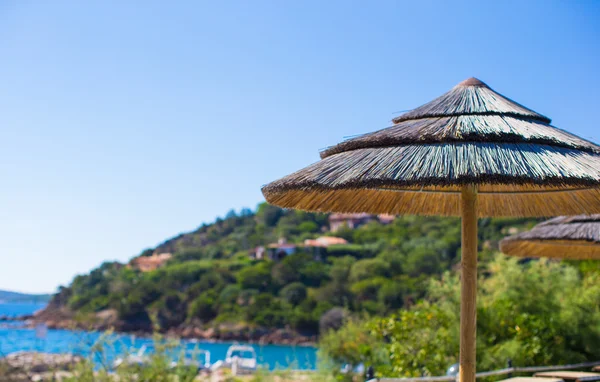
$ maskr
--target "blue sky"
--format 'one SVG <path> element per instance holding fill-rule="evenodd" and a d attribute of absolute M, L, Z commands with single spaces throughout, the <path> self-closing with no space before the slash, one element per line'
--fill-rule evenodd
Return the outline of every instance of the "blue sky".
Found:
<path fill-rule="evenodd" d="M 600 103 L 600 3 L 591 1 L 503 1 L 499 2 L 399 1 L 227 1 L 125 2 L 115 1 L 5 1 L 0 3 L 0 213 L 0 288 L 31 292 L 48 292 L 107 260 L 125 260 L 171 236 L 196 228 L 233 208 L 254 207 L 263 200 L 259 186 L 318 160 L 318 150 L 349 136 L 387 127 L 394 116 L 436 97 L 468 77 L 477 76 L 498 91 L 552 118 L 553 124 L 596 142 L 600 140 L 596 114 Z"/>

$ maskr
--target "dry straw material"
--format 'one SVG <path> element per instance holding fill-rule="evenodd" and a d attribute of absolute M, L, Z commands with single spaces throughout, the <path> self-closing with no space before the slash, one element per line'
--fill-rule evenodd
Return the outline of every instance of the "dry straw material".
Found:
<path fill-rule="evenodd" d="M 600 213 L 600 146 L 550 125 L 550 119 L 499 94 L 477 79 L 472 78 L 461 83 L 442 96 L 395 119 L 394 126 L 345 141 L 321 152 L 322 160 L 263 187 L 263 192 L 268 202 L 279 206 L 314 211 L 356 212 L 435 215 L 460 215 L 460 189 L 464 184 L 476 184 L 478 192 L 478 216 L 553 216 L 565 214 Z"/>
<path fill-rule="evenodd" d="M 592 215 L 564 216 L 555 218 L 536 225 L 532 230 L 508 237 L 500 242 L 500 248 L 504 253 L 512 256 L 529 257 L 542 257 L 576 259 L 600 259 L 600 214 Z"/>

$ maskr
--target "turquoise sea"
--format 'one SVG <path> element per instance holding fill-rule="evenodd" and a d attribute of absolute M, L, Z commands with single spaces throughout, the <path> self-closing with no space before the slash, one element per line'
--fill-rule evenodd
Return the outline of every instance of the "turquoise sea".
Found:
<path fill-rule="evenodd" d="M 48 329 L 45 333 L 23 327 L 21 322 L 13 321 L 0 322 L 0 356 L 19 351 L 36 351 L 54 353 L 63 353 L 70 352 L 88 356 L 91 348 L 104 333 L 92 332 Z M 316 348 L 312 347 L 273 345 L 258 345 L 252 344 L 257 354 L 259 363 L 265 365 L 272 369 L 278 368 L 311 369 L 316 369 Z M 105 354 L 107 359 L 97 361 L 110 363 L 120 355 L 134 351 L 144 345 L 152 352 L 153 339 L 141 338 L 128 335 L 111 335 L 107 341 L 112 345 L 107 347 Z M 211 363 L 224 359 L 228 348 L 233 343 L 217 343 L 201 341 L 182 341 L 181 346 L 191 351 L 197 348 L 210 351 Z M 0 304 L 0 315 L 16 316 L 26 314 L 30 314 L 39 309 L 43 308 L 43 305 L 35 304 Z"/>
<path fill-rule="evenodd" d="M 24 315 L 33 313 L 38 310 L 42 309 L 45 305 L 44 304 L 22 303 L 0 303 L 0 316 L 7 316 L 11 317 Z"/>

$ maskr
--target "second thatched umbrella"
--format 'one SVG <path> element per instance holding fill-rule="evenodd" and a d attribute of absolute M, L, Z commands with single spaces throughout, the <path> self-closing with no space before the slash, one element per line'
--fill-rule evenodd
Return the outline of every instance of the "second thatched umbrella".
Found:
<path fill-rule="evenodd" d="M 600 213 L 600 147 L 592 143 L 550 125 L 551 120 L 499 94 L 477 79 L 471 78 L 461 83 L 442 96 L 395 119 L 392 127 L 345 141 L 322 152 L 321 161 L 265 186 L 262 190 L 268 202 L 282 207 L 321 212 L 358 212 L 462 216 L 460 375 L 461 382 L 475 381 L 476 295 L 477 267 L 477 218 L 487 216 L 552 216 L 568 214 Z"/>
<path fill-rule="evenodd" d="M 536 225 L 532 230 L 505 238 L 500 243 L 500 248 L 506 255 L 525 257 L 544 257 L 570 259 L 600 259 L 600 214 L 593 215 L 561 216 Z"/>

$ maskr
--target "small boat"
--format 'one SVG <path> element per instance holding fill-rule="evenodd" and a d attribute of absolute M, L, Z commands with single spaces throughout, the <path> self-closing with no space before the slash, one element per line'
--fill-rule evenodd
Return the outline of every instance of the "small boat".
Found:
<path fill-rule="evenodd" d="M 133 366 L 135 365 L 140 366 L 145 364 L 149 362 L 149 357 L 145 353 L 147 349 L 146 345 L 142 345 L 142 347 L 135 353 L 129 354 L 124 357 L 120 357 L 116 359 L 113 363 L 113 368 L 117 368 L 121 366 Z"/>
<path fill-rule="evenodd" d="M 181 362 L 174 361 L 170 364 L 172 368 L 176 367 L 179 365 L 196 367 L 199 370 L 210 369 L 211 366 L 210 361 L 210 353 L 208 350 L 198 349 L 192 349 L 190 350 L 186 350 L 183 361 Z M 197 357 L 204 354 L 204 362 L 201 362 Z"/>
<path fill-rule="evenodd" d="M 354 366 L 350 364 L 345 364 L 341 367 L 340 372 L 344 374 L 352 373 L 357 374 L 364 374 L 365 370 L 365 367 L 363 363 L 357 364 L 359 365 Z"/>
<path fill-rule="evenodd" d="M 257 368 L 257 358 L 255 350 L 252 346 L 234 344 L 228 348 L 225 360 L 220 360 L 214 363 L 210 368 L 211 372 L 223 368 L 228 368 L 232 369 L 232 373 L 235 375 L 255 372 Z"/>

